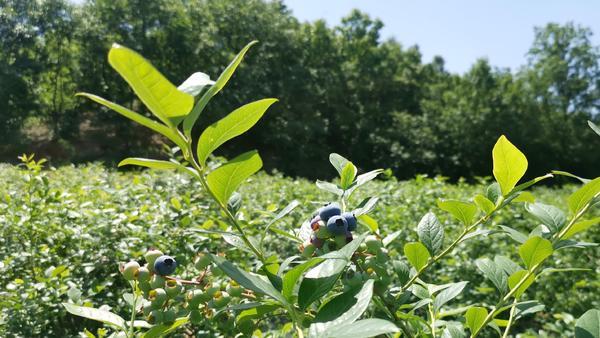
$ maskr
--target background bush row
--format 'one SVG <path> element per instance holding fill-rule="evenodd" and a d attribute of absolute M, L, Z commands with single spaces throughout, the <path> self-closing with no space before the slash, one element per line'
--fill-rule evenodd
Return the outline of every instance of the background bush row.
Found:
<path fill-rule="evenodd" d="M 597 122 L 600 103 L 600 51 L 590 42 L 591 30 L 574 24 L 549 24 L 534 31 L 534 40 L 523 68 L 513 70 L 494 68 L 486 59 L 476 60 L 469 71 L 458 76 L 445 70 L 443 57 L 423 61 L 418 46 L 403 46 L 397 41 L 380 39 L 383 23 L 355 10 L 336 27 L 327 26 L 323 21 L 300 23 L 281 1 L 243 0 L 177 0 L 125 1 L 97 0 L 78 4 L 65 0 L 3 0 L 0 7 L 0 160 L 14 161 L 18 152 L 33 151 L 50 157 L 53 162 L 103 159 L 111 162 L 132 154 L 149 155 L 160 150 L 158 139 L 148 145 L 149 133 L 121 117 L 72 95 L 77 91 L 92 92 L 143 112 L 143 106 L 105 60 L 111 42 L 119 42 L 143 54 L 174 83 L 182 82 L 192 71 L 203 70 L 214 78 L 239 49 L 253 39 L 261 40 L 231 81 L 233 95 L 220 95 L 213 100 L 205 126 L 241 104 L 266 96 L 280 98 L 265 120 L 236 143 L 225 148 L 225 155 L 239 154 L 241 149 L 260 148 L 267 170 L 277 169 L 288 175 L 315 178 L 333 176 L 323 159 L 334 150 L 371 170 L 377 167 L 392 168 L 398 177 L 412 177 L 417 173 L 441 173 L 453 178 L 487 174 L 492 162 L 488 152 L 497 136 L 504 133 L 529 156 L 531 176 L 545 173 L 552 169 L 562 169 L 593 177 L 600 163 L 593 132 L 586 127 L 587 118 Z"/>
<path fill-rule="evenodd" d="M 250 264 L 247 255 L 223 242 L 220 238 L 205 234 L 202 230 L 226 229 L 226 225 L 218 222 L 219 214 L 197 183 L 182 175 L 169 172 L 139 172 L 121 173 L 93 164 L 83 166 L 67 166 L 37 173 L 6 165 L 0 166 L 0 289 L 0 337 L 49 336 L 64 337 L 75 336 L 85 327 L 93 331 L 98 324 L 69 315 L 59 303 L 66 301 L 97 306 L 108 304 L 117 313 L 127 312 L 127 304 L 116 291 L 126 288 L 126 281 L 118 274 L 117 263 L 141 256 L 149 245 L 168 251 L 184 267 L 199 249 L 226 253 L 229 259 L 241 265 Z M 372 215 L 378 222 L 383 234 L 402 231 L 388 249 L 401 252 L 405 243 L 416 240 L 415 227 L 422 215 L 431 210 L 435 212 L 450 232 L 461 227 L 448 216 L 433 207 L 438 198 L 453 198 L 466 200 L 477 191 L 483 191 L 486 182 L 449 184 L 442 177 L 430 178 L 419 176 L 412 180 L 401 182 L 393 178 L 368 185 L 353 197 L 356 201 L 377 193 L 382 199 Z M 544 275 L 544 283 L 536 283 L 527 293 L 547 306 L 545 310 L 528 319 L 519 321 L 515 333 L 526 329 L 533 334 L 545 333 L 551 336 L 569 334 L 574 326 L 574 320 L 588 309 L 600 307 L 598 295 L 600 266 L 591 271 Z M 278 226 L 287 231 L 297 229 L 318 206 L 307 201 L 326 201 L 331 196 L 315 188 L 312 182 L 302 179 L 295 180 L 262 173 L 252 178 L 242 189 L 245 229 L 260 231 L 273 215 L 255 212 L 263 209 L 273 213 L 295 199 L 302 204 Z M 455 306 L 481 304 L 495 292 L 493 286 L 477 270 L 474 259 L 492 252 L 510 253 L 515 244 L 505 233 L 497 233 L 460 246 L 455 253 L 431 270 L 425 279 L 441 283 L 452 282 L 449 276 L 460 276 L 471 283 Z M 498 231 L 498 225 L 508 224 L 527 233 L 538 225 L 518 204 L 502 211 L 488 227 Z M 575 267 L 583 261 L 596 262 L 600 257 L 599 246 L 580 251 L 564 250 L 558 259 L 550 263 L 552 267 Z M 533 193 L 539 202 L 561 205 L 575 187 L 567 186 L 559 189 L 535 188 Z M 269 249 L 286 257 L 298 251 L 297 243 L 280 238 L 264 242 L 275 244 Z M 581 240 L 598 243 L 598 231 L 590 231 Z"/>

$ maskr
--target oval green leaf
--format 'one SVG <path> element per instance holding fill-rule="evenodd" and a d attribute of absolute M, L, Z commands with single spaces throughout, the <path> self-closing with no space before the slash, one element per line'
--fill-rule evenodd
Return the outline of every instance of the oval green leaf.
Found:
<path fill-rule="evenodd" d="M 426 247 L 421 243 L 417 242 L 411 242 L 404 245 L 404 251 L 405 255 L 412 266 L 419 272 L 427 263 L 430 257 L 430 254 Z"/>
<path fill-rule="evenodd" d="M 519 254 L 526 266 L 531 270 L 535 266 L 540 263 L 548 257 L 553 253 L 553 249 L 552 244 L 550 241 L 538 236 L 535 236 L 530 238 L 524 243 L 519 247 Z"/>
<path fill-rule="evenodd" d="M 528 166 L 528 161 L 524 154 L 517 148 L 503 135 L 498 140 L 494 147 L 492 152 L 493 162 L 493 174 L 497 182 L 499 183 L 503 196 L 507 196 L 511 192 L 518 182 L 524 175 Z"/>
<path fill-rule="evenodd" d="M 229 198 L 242 182 L 262 168 L 262 161 L 259 155 L 256 151 L 250 151 L 239 156 L 211 172 L 207 177 L 207 183 L 210 189 L 218 200 L 224 205 L 228 202 Z"/>

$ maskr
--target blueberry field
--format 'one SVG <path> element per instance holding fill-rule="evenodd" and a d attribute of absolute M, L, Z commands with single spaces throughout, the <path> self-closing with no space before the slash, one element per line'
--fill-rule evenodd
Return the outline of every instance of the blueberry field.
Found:
<path fill-rule="evenodd" d="M 192 260 L 198 252 L 218 253 L 247 270 L 255 269 L 257 262 L 252 255 L 225 242 L 218 231 L 231 231 L 231 227 L 222 221 L 222 213 L 207 197 L 201 186 L 184 174 L 156 171 L 124 172 L 98 165 L 46 168 L 42 171 L 13 166 L 0 166 L 1 275 L 1 336 L 76 336 L 85 329 L 97 336 L 108 336 L 115 333 L 114 327 L 101 325 L 91 320 L 83 320 L 68 313 L 60 303 L 69 303 L 109 310 L 128 318 L 131 308 L 130 286 L 119 272 L 119 263 L 135 259 L 142 262 L 147 248 L 156 248 L 174 257 L 178 263 L 177 275 L 190 280 L 199 275 Z M 402 260 L 404 244 L 418 240 L 417 226 L 422 216 L 432 211 L 443 225 L 449 242 L 459 233 L 462 227 L 457 220 L 436 206 L 436 200 L 449 198 L 464 200 L 487 189 L 487 181 L 475 184 L 445 182 L 443 178 L 419 177 L 406 181 L 391 179 L 371 182 L 353 196 L 349 203 L 354 204 L 373 194 L 381 198 L 370 215 L 384 241 L 387 254 L 394 260 Z M 513 330 L 524 335 L 557 337 L 573 334 L 576 320 L 588 309 L 600 307 L 598 268 L 600 253 L 598 246 L 584 249 L 566 248 L 557 252 L 544 268 L 553 269 L 583 267 L 581 271 L 542 274 L 537 282 L 526 291 L 523 300 L 536 300 L 537 310 L 517 321 Z M 539 220 L 527 213 L 524 203 L 515 203 L 501 211 L 478 230 L 491 231 L 485 236 L 477 237 L 459 245 L 447 257 L 436 263 L 422 279 L 424 283 L 442 285 L 459 281 L 468 282 L 461 295 L 452 301 L 443 320 L 461 317 L 468 306 L 493 303 L 499 294 L 494 285 L 477 268 L 476 259 L 504 255 L 518 263 L 516 235 L 503 230 L 502 226 L 508 226 L 526 236 L 539 230 Z M 286 258 L 300 256 L 299 242 L 280 233 L 294 234 L 316 209 L 331 200 L 332 194 L 318 189 L 312 181 L 291 179 L 262 173 L 250 179 L 240 190 L 242 197 L 238 216 L 250 236 L 259 236 L 279 212 L 293 201 L 298 201 L 298 207 L 272 226 L 264 241 L 268 259 L 281 265 Z M 246 296 L 233 297 L 227 306 L 239 309 L 218 313 L 210 321 L 177 330 L 177 335 L 196 334 L 200 336 L 234 336 L 235 319 L 242 311 L 239 305 L 249 301 Z M 567 196 L 578 188 L 575 184 L 559 188 L 535 188 L 531 192 L 537 202 L 563 206 Z M 253 320 L 252 330 L 258 330 L 265 336 L 287 326 L 283 310 L 274 310 L 268 317 Z M 231 284 L 229 277 L 219 274 L 211 278 L 211 285 L 227 291 Z M 599 233 L 594 229 L 576 237 L 581 242 L 599 242 Z M 347 270 L 334 288 L 333 295 L 343 291 L 352 272 Z M 376 306 L 366 308 L 365 317 L 383 317 Z M 357 233 L 370 232 L 368 224 L 359 223 Z M 399 277 L 389 267 L 392 284 L 399 284 Z M 421 307 L 414 313 L 421 316 L 428 311 Z M 597 208 L 589 218 L 600 216 Z"/>
<path fill-rule="evenodd" d="M 509 44 L 511 54 L 523 43 L 522 25 L 498 23 L 506 8 L 439 4 L 429 5 L 388 2 L 359 2 L 396 23 L 413 22 L 408 30 L 420 39 L 438 41 L 407 47 L 387 33 L 381 20 L 354 8 L 333 27 L 330 20 L 303 21 L 292 14 L 291 7 L 315 11 L 309 0 L 147 0 L 0 0 L 0 337 L 155 338 L 159 337 L 312 338 L 398 338 L 555 337 L 600 338 L 600 51 L 591 28 L 569 21 L 530 26 L 548 19 L 547 6 L 518 10 L 534 35 L 524 65 L 492 66 L 486 55 L 461 71 L 428 49 L 432 44 L 446 49 L 455 61 L 493 41 L 490 51 Z M 561 18 L 585 18 L 600 6 L 561 4 Z M 493 35 L 470 45 L 464 32 Z M 321 1 L 318 6 L 348 6 L 347 1 Z M 460 9 L 462 16 L 486 20 L 459 20 L 448 13 Z M 458 28 L 460 40 L 445 37 Z"/>

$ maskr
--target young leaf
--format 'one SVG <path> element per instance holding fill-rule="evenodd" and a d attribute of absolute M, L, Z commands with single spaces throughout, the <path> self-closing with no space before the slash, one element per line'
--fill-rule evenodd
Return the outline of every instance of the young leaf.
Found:
<path fill-rule="evenodd" d="M 540 203 L 536 203 L 532 204 L 526 204 L 525 209 L 542 223 L 548 227 L 553 233 L 560 231 L 566 223 L 567 219 L 565 214 L 559 209 L 551 205 L 544 204 Z"/>
<path fill-rule="evenodd" d="M 443 244 L 444 236 L 444 230 L 442 225 L 437 218 L 431 211 L 423 216 L 419 223 L 417 227 L 417 232 L 420 240 L 427 248 L 430 254 L 435 255 L 441 248 Z"/>
<path fill-rule="evenodd" d="M 322 262 L 323 258 L 315 257 L 301 264 L 296 266 L 285 273 L 284 277 L 282 279 L 282 293 L 284 297 L 291 301 L 293 296 L 293 292 L 296 285 L 298 281 L 304 272 L 310 268 Z"/>
<path fill-rule="evenodd" d="M 582 187 L 578 190 L 573 193 L 568 199 L 568 203 L 570 210 L 573 214 L 579 213 L 592 199 L 600 194 L 600 177 L 599 177 L 587 183 Z"/>
<path fill-rule="evenodd" d="M 323 305 L 319 310 L 312 324 L 309 329 L 309 335 L 318 337 L 329 328 L 341 324 L 350 324 L 356 321 L 364 312 L 367 308 L 371 300 L 373 293 L 373 280 L 368 280 L 362 287 L 358 293 L 354 290 L 342 294 L 332 299 Z"/>
<path fill-rule="evenodd" d="M 142 335 L 142 338 L 156 338 L 161 337 L 168 336 L 168 334 L 174 331 L 181 326 L 188 322 L 188 317 L 177 318 L 173 323 L 168 323 L 156 325 Z"/>
<path fill-rule="evenodd" d="M 503 196 L 507 196 L 511 192 L 518 182 L 524 175 L 528 166 L 528 162 L 524 154 L 518 149 L 503 135 L 498 140 L 494 147 L 492 152 L 493 160 L 493 174 L 500 186 Z"/>
<path fill-rule="evenodd" d="M 508 277 L 508 285 L 511 292 L 517 285 L 527 274 L 527 270 L 520 270 L 515 272 Z M 519 298 L 535 280 L 535 276 L 532 274 L 525 280 L 513 295 L 515 298 Z"/>
<path fill-rule="evenodd" d="M 487 215 L 488 215 L 495 210 L 495 204 L 486 197 L 480 194 L 479 194 L 474 197 L 474 201 L 477 206 Z"/>
<path fill-rule="evenodd" d="M 575 338 L 600 338 L 600 310 L 596 309 L 591 309 L 586 312 L 576 321 L 575 328 Z"/>
<path fill-rule="evenodd" d="M 588 124 L 591 129 L 597 134 L 600 136 L 600 127 L 592 122 L 590 121 L 588 121 Z"/>
<path fill-rule="evenodd" d="M 119 163 L 118 166 L 119 167 L 127 165 L 135 165 L 149 168 L 162 170 L 179 169 L 182 167 L 180 164 L 168 161 L 150 159 L 142 158 L 126 158 Z"/>
<path fill-rule="evenodd" d="M 488 314 L 488 312 L 485 308 L 481 307 L 472 307 L 467 310 L 465 317 L 465 324 L 471 331 L 473 333 L 479 330 L 482 326 Z"/>
<path fill-rule="evenodd" d="M 486 197 L 496 205 L 498 204 L 499 200 L 502 195 L 502 192 L 500 186 L 497 182 L 495 182 L 491 184 L 486 188 Z"/>
<path fill-rule="evenodd" d="M 343 190 L 341 189 L 336 185 L 332 183 L 325 181 L 317 180 L 316 183 L 317 188 L 321 189 L 321 190 L 329 192 L 334 194 L 338 196 L 340 196 L 343 194 Z"/>
<path fill-rule="evenodd" d="M 514 240 L 519 243 L 523 243 L 528 240 L 528 236 L 525 234 L 507 226 L 499 225 L 500 228 L 506 233 Z"/>
<path fill-rule="evenodd" d="M 201 92 L 204 87 L 214 85 L 215 81 L 210 80 L 210 78 L 207 74 L 200 72 L 195 72 L 186 79 L 181 85 L 177 87 L 177 89 L 190 95 L 195 96 Z"/>
<path fill-rule="evenodd" d="M 311 338 L 345 338 L 349 337 L 358 338 L 365 338 L 394 333 L 399 331 L 395 324 L 386 320 L 372 318 L 374 319 L 365 319 L 357 321 L 351 324 L 342 324 L 331 327 L 321 335 L 317 336 L 308 336 Z"/>
<path fill-rule="evenodd" d="M 241 321 L 253 319 L 257 319 L 263 316 L 268 313 L 272 312 L 280 307 L 279 305 L 271 304 L 263 304 L 265 305 L 260 305 L 241 311 L 237 316 L 235 321 L 239 323 Z"/>
<path fill-rule="evenodd" d="M 336 170 L 340 176 L 341 178 L 343 170 L 348 162 L 351 162 L 347 160 L 347 159 L 340 155 L 336 153 L 331 153 L 329 157 L 330 162 Z"/>
<path fill-rule="evenodd" d="M 128 83 L 137 95 L 150 110 L 155 115 L 167 125 L 171 124 L 170 118 L 182 117 L 188 114 L 192 109 L 194 102 L 194 97 L 179 90 L 146 60 L 137 53 L 127 48 L 114 43 L 109 52 L 108 59 L 110 64 Z"/>
<path fill-rule="evenodd" d="M 486 278 L 490 280 L 499 291 L 503 294 L 507 292 L 507 275 L 504 270 L 491 260 L 487 258 L 483 258 L 481 259 L 477 259 L 475 262 L 478 268 L 483 274 Z"/>
<path fill-rule="evenodd" d="M 282 304 L 288 304 L 287 301 L 279 291 L 277 291 L 269 281 L 260 276 L 249 273 L 239 268 L 230 262 L 221 257 L 211 255 L 212 261 L 226 274 L 232 279 L 242 286 L 255 292 L 266 295 L 278 301 Z"/>
<path fill-rule="evenodd" d="M 576 234 L 586 230 L 590 228 L 590 227 L 600 223 L 600 217 L 596 217 L 596 218 L 588 220 L 581 221 L 576 223 L 567 231 L 563 237 L 563 239 L 567 239 L 570 238 Z"/>
<path fill-rule="evenodd" d="M 355 178 L 357 173 L 357 168 L 350 162 L 348 162 L 344 167 L 342 171 L 341 176 L 340 182 L 341 186 L 344 190 L 348 189 L 354 181 Z"/>
<path fill-rule="evenodd" d="M 375 206 L 379 199 L 378 197 L 368 197 L 363 200 L 357 207 L 353 212 L 356 217 L 358 217 L 362 215 L 367 214 L 372 211 L 375 207 Z"/>
<path fill-rule="evenodd" d="M 462 282 L 454 283 L 447 288 L 440 292 L 435 298 L 433 304 L 434 308 L 436 312 L 440 310 L 442 306 L 459 295 L 468 283 L 466 280 Z"/>
<path fill-rule="evenodd" d="M 165 125 L 148 118 L 136 112 L 130 110 L 122 106 L 95 95 L 87 93 L 78 93 L 77 96 L 83 96 L 107 107 L 115 111 L 125 117 L 135 122 L 159 133 L 171 140 L 183 150 L 186 146 L 186 142 L 177 132 Z"/>
<path fill-rule="evenodd" d="M 424 245 L 418 242 L 411 242 L 404 245 L 404 251 L 405 255 L 412 266 L 419 272 L 426 264 L 430 257 L 430 254 L 427 249 Z"/>
<path fill-rule="evenodd" d="M 341 249 L 320 257 L 327 260 L 308 271 L 301 283 L 298 294 L 298 304 L 303 309 L 329 291 L 334 285 L 341 273 L 349 262 L 353 254 L 364 240 L 368 233 L 365 233 L 356 238 Z"/>
<path fill-rule="evenodd" d="M 231 195 L 239 186 L 242 182 L 262 168 L 262 161 L 259 155 L 256 151 L 250 151 L 239 156 L 211 172 L 207 177 L 207 184 L 216 197 L 221 203 L 226 204 Z"/>
<path fill-rule="evenodd" d="M 251 47 L 259 41 L 252 41 L 245 46 L 236 56 L 232 62 L 228 65 L 215 82 L 202 96 L 191 112 L 185 119 L 183 125 L 184 133 L 189 139 L 193 127 L 201 113 L 212 97 L 222 90 L 233 74 L 243 59 L 246 53 L 249 49 Z"/>
<path fill-rule="evenodd" d="M 553 251 L 552 244 L 550 241 L 538 236 L 535 236 L 530 238 L 524 243 L 519 247 L 519 254 L 526 266 L 531 269 L 538 264 L 551 255 Z"/>
<path fill-rule="evenodd" d="M 477 212 L 477 207 L 473 204 L 455 200 L 438 200 L 437 204 L 439 208 L 449 213 L 458 220 L 462 222 L 466 226 L 470 225 L 473 219 Z"/>
<path fill-rule="evenodd" d="M 376 233 L 379 229 L 379 227 L 378 223 L 375 219 L 368 215 L 364 214 L 363 214 L 359 216 L 358 217 L 358 221 L 362 224 L 366 225 L 372 233 Z"/>
<path fill-rule="evenodd" d="M 507 257 L 499 255 L 494 256 L 494 263 L 504 271 L 507 275 L 511 275 L 516 272 L 522 269 L 521 268 L 517 263 L 516 263 Z"/>
<path fill-rule="evenodd" d="M 62 303 L 66 310 L 72 314 L 78 316 L 90 319 L 101 322 L 106 324 L 111 325 L 125 331 L 126 330 L 125 323 L 124 319 L 118 315 L 111 312 L 94 308 L 88 307 L 79 306 L 74 304 L 66 303 Z"/>
<path fill-rule="evenodd" d="M 220 120 L 210 126 L 204 130 L 199 139 L 197 147 L 197 156 L 200 163 L 204 165 L 209 155 L 225 142 L 244 133 L 257 123 L 271 105 L 278 101 L 275 99 L 263 99 L 245 105 L 235 110 Z"/>

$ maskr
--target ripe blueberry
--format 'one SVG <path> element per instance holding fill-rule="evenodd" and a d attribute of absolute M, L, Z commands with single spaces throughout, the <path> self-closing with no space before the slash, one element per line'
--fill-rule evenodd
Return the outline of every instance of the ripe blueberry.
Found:
<path fill-rule="evenodd" d="M 332 233 L 337 235 L 342 234 L 346 235 L 345 234 L 348 229 L 348 224 L 345 218 L 342 217 L 338 215 L 339 216 L 333 216 L 328 219 L 327 224 L 327 229 Z"/>
<path fill-rule="evenodd" d="M 158 257 L 155 262 L 154 265 L 154 269 L 159 275 L 166 276 L 172 274 L 175 270 L 177 266 L 177 262 L 172 257 L 165 255 L 161 255 L 163 256 Z"/>
<path fill-rule="evenodd" d="M 327 205 L 323 207 L 319 210 L 319 218 L 328 224 L 328 221 L 331 217 L 340 215 L 341 213 L 341 209 L 339 204 L 335 202 Z"/>
<path fill-rule="evenodd" d="M 356 230 L 357 224 L 357 220 L 355 216 L 352 212 L 344 212 L 342 215 L 346 220 L 348 224 L 348 231 L 352 231 Z"/>

